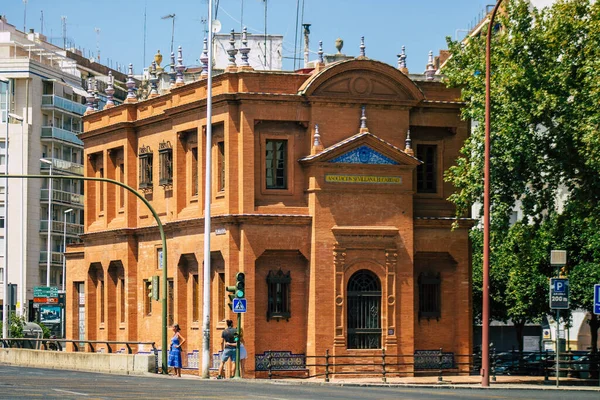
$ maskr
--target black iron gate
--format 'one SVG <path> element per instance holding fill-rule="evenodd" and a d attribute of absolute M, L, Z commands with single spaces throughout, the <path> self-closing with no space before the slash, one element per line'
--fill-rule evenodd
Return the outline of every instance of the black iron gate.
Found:
<path fill-rule="evenodd" d="M 373 273 L 367 270 L 361 270 L 352 275 L 348 283 L 347 292 L 347 347 L 350 349 L 377 349 L 381 348 L 381 285 L 377 276 Z"/>

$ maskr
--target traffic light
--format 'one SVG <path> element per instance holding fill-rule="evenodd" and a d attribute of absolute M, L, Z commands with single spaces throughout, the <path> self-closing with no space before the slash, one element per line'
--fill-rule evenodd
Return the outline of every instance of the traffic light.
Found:
<path fill-rule="evenodd" d="M 236 274 L 236 284 L 235 286 L 237 290 L 236 289 L 235 296 L 238 298 L 245 298 L 245 274 L 242 272 L 240 272 Z"/>
<path fill-rule="evenodd" d="M 228 307 L 232 310 L 233 310 L 233 306 L 232 303 L 235 296 L 236 288 L 236 286 L 227 286 L 226 289 L 227 292 L 230 292 L 230 294 L 228 294 L 229 300 Z"/>

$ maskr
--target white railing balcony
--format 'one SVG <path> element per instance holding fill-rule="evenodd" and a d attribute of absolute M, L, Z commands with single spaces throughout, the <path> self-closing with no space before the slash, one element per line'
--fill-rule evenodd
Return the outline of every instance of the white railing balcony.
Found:
<path fill-rule="evenodd" d="M 72 236 L 78 236 L 82 234 L 84 230 L 83 225 L 71 223 L 66 223 L 66 231 L 67 235 Z M 64 228 L 65 226 L 63 221 L 52 221 L 52 232 L 59 234 L 64 234 Z M 48 229 L 48 225 L 47 220 L 40 220 L 40 233 L 46 234 Z"/>
<path fill-rule="evenodd" d="M 53 164 L 53 168 L 58 170 L 68 172 L 75 175 L 83 175 L 84 169 L 83 165 L 55 158 L 46 158 L 47 160 L 51 160 Z M 48 164 L 40 162 L 40 168 L 43 170 L 49 170 L 50 166 Z"/>
<path fill-rule="evenodd" d="M 42 95 L 42 107 L 55 107 L 65 111 L 80 115 L 84 114 L 86 109 L 85 105 L 69 100 L 56 95 Z"/>
<path fill-rule="evenodd" d="M 69 205 L 83 206 L 83 196 L 82 194 L 67 192 L 59 190 L 54 190 L 53 188 L 52 193 L 52 201 L 57 203 L 61 203 Z M 41 200 L 47 203 L 48 199 L 48 189 L 41 189 Z"/>

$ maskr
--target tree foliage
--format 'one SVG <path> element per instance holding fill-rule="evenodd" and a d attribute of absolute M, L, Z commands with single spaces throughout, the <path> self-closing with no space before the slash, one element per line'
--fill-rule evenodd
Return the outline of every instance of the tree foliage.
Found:
<path fill-rule="evenodd" d="M 572 307 L 591 311 L 593 282 L 600 284 L 600 94 L 600 2 L 589 0 L 563 0 L 544 10 L 532 9 L 527 0 L 510 0 L 498 18 L 492 45 L 492 81 L 491 234 L 491 291 L 492 317 L 503 320 L 534 321 L 547 313 L 548 278 L 555 272 L 549 265 L 549 251 L 553 248 L 567 249 L 569 259 L 566 271 L 571 281 Z M 451 57 L 444 71 L 449 86 L 461 87 L 465 106 L 463 117 L 477 122 L 470 137 L 465 143 L 456 165 L 447 171 L 446 180 L 454 184 L 457 191 L 449 198 L 456 204 L 458 217 L 466 214 L 473 203 L 483 203 L 483 183 L 485 72 L 485 27 L 479 36 L 475 35 L 465 42 L 449 42 Z M 481 230 L 472 231 L 474 247 L 474 285 L 481 284 Z M 518 223 L 510 224 L 510 217 L 516 205 L 523 215 Z M 480 299 L 480 285 L 475 291 L 475 302 Z M 591 323 L 592 331 L 599 328 Z"/>

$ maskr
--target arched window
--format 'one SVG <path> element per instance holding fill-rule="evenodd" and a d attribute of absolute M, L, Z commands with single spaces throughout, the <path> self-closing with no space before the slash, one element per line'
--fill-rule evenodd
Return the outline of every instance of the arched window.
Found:
<path fill-rule="evenodd" d="M 350 349 L 377 349 L 381 348 L 381 338 L 382 334 L 381 325 L 381 285 L 377 276 L 373 273 L 367 270 L 361 270 L 352 275 L 348 282 L 347 291 L 347 347 Z"/>

